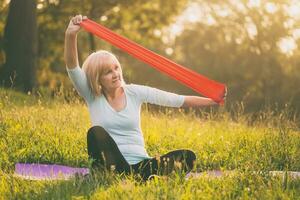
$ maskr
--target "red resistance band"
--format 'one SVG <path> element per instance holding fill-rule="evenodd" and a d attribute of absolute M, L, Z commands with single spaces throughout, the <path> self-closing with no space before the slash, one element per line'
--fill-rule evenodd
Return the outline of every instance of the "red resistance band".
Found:
<path fill-rule="evenodd" d="M 226 91 L 226 86 L 223 84 L 210 79 L 172 61 L 152 51 L 147 49 L 136 43 L 122 36 L 115 33 L 109 29 L 91 20 L 88 19 L 83 21 L 80 25 L 87 31 L 93 34 L 117 47 L 121 49 L 134 57 L 148 64 L 158 70 L 168 75 L 174 79 L 180 82 L 194 90 L 194 91 L 212 99 L 216 102 L 221 104 L 225 103 L 222 101 Z"/>

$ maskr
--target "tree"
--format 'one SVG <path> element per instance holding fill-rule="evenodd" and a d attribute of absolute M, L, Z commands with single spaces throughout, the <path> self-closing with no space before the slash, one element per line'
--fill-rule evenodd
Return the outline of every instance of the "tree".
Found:
<path fill-rule="evenodd" d="M 5 56 L 3 46 L 3 32 L 5 24 L 8 11 L 9 3 L 4 1 L 5 2 L 0 3 L 0 67 L 4 64 L 5 60 Z"/>
<path fill-rule="evenodd" d="M 296 54 L 299 56 L 299 49 L 294 51 L 295 56 L 291 57 L 281 52 L 279 45 L 282 38 L 291 37 L 292 30 L 300 26 L 295 18 L 294 20 L 285 9 L 291 4 L 286 1 L 256 1 L 261 5 L 253 6 L 249 5 L 249 1 L 217 1 L 199 0 L 200 7 L 205 11 L 203 19 L 197 23 L 188 25 L 184 32 L 176 39 L 175 48 L 175 54 L 179 55 L 183 59 L 179 60 L 185 65 L 194 67 L 193 69 L 213 79 L 226 83 L 228 87 L 228 102 L 242 101 L 247 105 L 247 109 L 252 111 L 257 110 L 267 105 L 273 105 L 277 102 L 280 107 L 289 102 L 299 109 L 299 86 L 300 82 L 297 73 L 290 73 L 297 70 Z M 289 73 L 287 66 L 291 69 Z M 292 24 L 288 26 L 285 24 Z"/>
<path fill-rule="evenodd" d="M 9 7 L 8 15 L 4 32 L 4 49 L 6 56 L 6 61 L 3 67 L 0 72 L 0 78 L 1 82 L 5 87 L 9 87 L 13 84 L 16 89 L 27 92 L 32 90 L 36 83 L 36 71 L 37 49 L 37 33 L 36 10 L 36 0 L 11 0 Z"/>
<path fill-rule="evenodd" d="M 47 87 L 49 84 L 52 90 L 58 87 L 62 84 L 67 87 L 70 82 L 66 76 L 63 58 L 63 47 L 64 33 L 70 17 L 80 13 L 120 34 L 125 36 L 145 46 L 154 50 L 162 47 L 160 38 L 154 36 L 154 31 L 159 30 L 173 22 L 176 16 L 183 10 L 186 5 L 188 0 L 180 0 L 176 1 L 170 0 L 153 0 L 149 1 L 139 0 L 128 0 L 124 1 L 108 0 L 103 0 L 99 1 L 93 0 L 75 0 L 73 1 L 38 1 L 39 48 L 39 60 L 38 75 L 40 85 Z M 122 53 L 117 49 L 102 40 L 96 39 L 90 34 L 80 33 L 78 41 L 79 59 L 81 64 L 84 59 L 92 52 L 99 49 L 106 49 L 114 52 L 122 62 L 123 66 L 128 66 L 124 72 L 126 76 L 133 73 L 133 64 L 139 66 L 143 63 L 135 63 L 130 60 L 131 58 L 126 53 Z M 52 74 L 56 79 L 51 78 L 48 74 Z M 149 68 L 145 66 L 145 70 Z M 144 72 L 142 75 L 147 74 Z"/>

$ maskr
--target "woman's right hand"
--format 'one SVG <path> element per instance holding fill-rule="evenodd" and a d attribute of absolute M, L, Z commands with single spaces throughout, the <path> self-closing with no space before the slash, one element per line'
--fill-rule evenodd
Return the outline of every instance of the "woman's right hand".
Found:
<path fill-rule="evenodd" d="M 84 20 L 88 19 L 87 18 L 86 16 L 78 15 L 74 16 L 76 17 L 72 17 L 66 30 L 66 34 L 77 34 L 79 32 L 80 28 L 81 28 L 79 24 Z"/>

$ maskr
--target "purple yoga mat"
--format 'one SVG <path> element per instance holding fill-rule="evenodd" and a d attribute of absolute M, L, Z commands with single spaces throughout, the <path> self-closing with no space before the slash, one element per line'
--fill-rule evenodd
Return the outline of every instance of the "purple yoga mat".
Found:
<path fill-rule="evenodd" d="M 35 163 L 31 164 L 23 163 L 17 163 L 15 166 L 15 176 L 31 180 L 65 180 L 69 179 L 73 177 L 77 174 L 83 176 L 89 173 L 89 169 L 87 168 L 77 168 L 60 165 L 52 164 L 41 164 Z"/>

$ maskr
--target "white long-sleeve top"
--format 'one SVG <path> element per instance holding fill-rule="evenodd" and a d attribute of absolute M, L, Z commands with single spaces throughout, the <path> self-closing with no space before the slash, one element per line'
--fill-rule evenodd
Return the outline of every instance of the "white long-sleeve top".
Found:
<path fill-rule="evenodd" d="M 73 84 L 80 96 L 84 98 L 89 110 L 90 117 L 92 126 L 100 126 L 104 128 L 114 140 L 123 156 L 130 165 L 135 164 L 146 158 L 150 158 L 146 151 L 143 136 L 141 129 L 140 114 L 141 106 L 144 102 L 163 106 L 176 107 L 181 107 L 184 102 L 184 96 L 160 90 L 152 87 L 133 84 L 126 84 L 123 86 L 126 98 L 126 106 L 122 111 L 117 111 L 113 109 L 106 99 L 104 95 L 94 98 L 88 85 L 88 82 L 84 71 L 78 66 L 72 69 L 67 69 L 68 74 Z"/>

